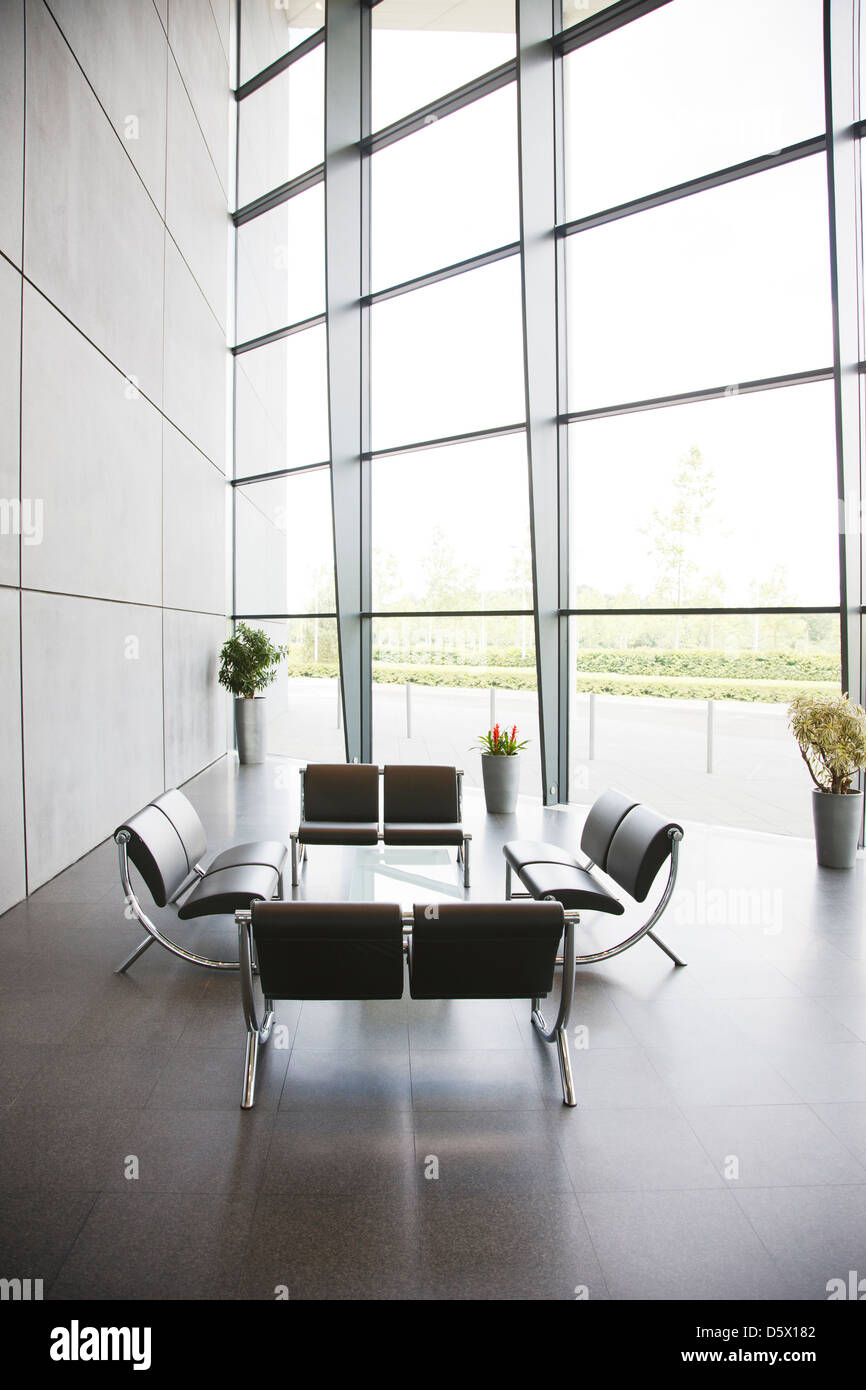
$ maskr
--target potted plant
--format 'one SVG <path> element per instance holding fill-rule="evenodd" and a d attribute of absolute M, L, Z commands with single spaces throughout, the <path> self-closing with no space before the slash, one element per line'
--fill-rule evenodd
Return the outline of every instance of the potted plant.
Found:
<path fill-rule="evenodd" d="M 851 868 L 855 862 L 862 812 L 862 793 L 850 785 L 858 771 L 866 765 L 866 711 L 849 700 L 848 695 L 818 695 L 795 698 L 789 709 L 789 724 L 813 781 L 813 813 L 818 863 L 831 868 Z"/>
<path fill-rule="evenodd" d="M 493 729 L 479 736 L 485 799 L 488 812 L 510 814 L 514 812 L 517 802 L 519 779 L 519 757 L 521 750 L 527 746 L 528 740 L 517 742 L 517 726 L 512 726 L 510 734 L 497 723 Z"/>
<path fill-rule="evenodd" d="M 279 662 L 286 654 L 288 648 L 275 646 L 263 630 L 251 628 L 239 621 L 233 635 L 224 644 L 220 653 L 219 683 L 235 696 L 235 716 L 239 759 L 241 763 L 262 763 L 265 759 L 266 745 L 265 698 L 262 692 L 276 677 Z"/>

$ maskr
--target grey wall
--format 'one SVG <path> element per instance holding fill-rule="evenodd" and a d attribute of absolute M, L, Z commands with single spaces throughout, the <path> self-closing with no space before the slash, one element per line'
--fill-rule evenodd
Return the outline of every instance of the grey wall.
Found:
<path fill-rule="evenodd" d="M 230 0 L 0 0 L 0 503 L 0 725 L 4 737 L 0 775 L 0 910 L 4 910 L 88 850 L 148 798 L 194 774 L 227 750 L 228 703 L 216 682 L 217 653 L 226 631 L 226 434 Z"/>

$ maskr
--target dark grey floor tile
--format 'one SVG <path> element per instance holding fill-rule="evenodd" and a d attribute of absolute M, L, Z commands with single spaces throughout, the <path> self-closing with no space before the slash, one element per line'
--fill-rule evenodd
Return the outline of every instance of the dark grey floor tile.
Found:
<path fill-rule="evenodd" d="M 840 1023 L 849 1033 L 862 1042 L 866 1042 L 866 996 L 823 996 L 815 1002 L 826 1010 L 829 1015 Z"/>
<path fill-rule="evenodd" d="M 723 1175 L 729 1188 L 810 1185 L 830 1185 L 866 1181 L 866 1171 L 808 1105 L 690 1107 L 686 1111 L 686 1117 L 712 1160 L 714 1170 Z"/>
<path fill-rule="evenodd" d="M 593 1109 L 670 1108 L 673 1103 L 671 1092 L 648 1061 L 648 1055 L 643 1048 L 613 1049 L 584 1048 L 571 1044 L 570 1051 L 577 1108 Z M 539 1041 L 532 1055 L 547 1106 L 557 1110 L 561 1107 L 562 1098 L 556 1049 Z"/>
<path fill-rule="evenodd" d="M 768 1056 L 778 1071 L 804 1101 L 811 1102 L 855 1102 L 866 1096 L 866 1043 L 822 1043 L 802 1040 L 787 1048 L 768 1051 Z"/>
<path fill-rule="evenodd" d="M 237 1111 L 240 1106 L 245 1074 L 245 1043 L 240 1039 L 234 1047 L 213 1047 L 179 1046 L 163 1071 L 147 1102 L 147 1109 L 205 1111 L 210 1110 Z M 291 1053 L 280 1034 L 273 1034 L 266 1046 L 260 1046 L 257 1067 L 254 1109 L 263 1111 L 275 1109 L 279 1102 Z"/>
<path fill-rule="evenodd" d="M 416 1160 L 410 1113 L 406 1111 L 340 1111 L 332 1108 L 321 1111 L 283 1110 L 276 1116 L 261 1184 L 262 1193 L 306 1196 L 373 1195 L 411 1196 L 415 1185 Z"/>
<path fill-rule="evenodd" d="M 411 1054 L 412 1102 L 416 1112 L 443 1110 L 473 1110 L 487 1108 L 502 1110 L 524 1110 L 541 1109 L 544 1103 L 531 1059 L 525 1049 L 506 1050 L 456 1051 L 413 1049 Z"/>
<path fill-rule="evenodd" d="M 766 961 L 730 961 L 715 959 L 706 959 L 690 963 L 689 969 L 700 983 L 708 998 L 722 1000 L 795 998 L 803 996 L 801 987 L 783 971 L 782 967 Z"/>
<path fill-rule="evenodd" d="M 68 1108 L 56 1105 L 32 1107 L 19 1102 L 5 1112 L 0 1130 L 0 1189 L 4 1192 L 32 1192 L 50 1189 L 69 1191 L 101 1190 L 114 1185 L 122 1178 L 124 1156 L 128 1153 L 123 1142 L 122 1112 L 91 1106 Z"/>
<path fill-rule="evenodd" d="M 824 1005 L 827 1001 L 811 999 L 802 996 L 798 998 L 746 998 L 724 1000 L 724 1008 L 740 1032 L 754 1044 L 768 1050 L 802 1044 L 805 1039 L 820 1044 L 858 1041 L 856 1036 L 833 1016 Z"/>
<path fill-rule="evenodd" d="M 34 1106 L 89 1106 L 96 1096 L 104 1106 L 133 1107 L 145 1105 L 160 1075 L 173 1056 L 170 1047 L 109 1047 L 91 1044 L 71 1047 L 56 1048 L 27 1085 L 27 1102 Z"/>
<path fill-rule="evenodd" d="M 647 1048 L 647 1057 L 680 1105 L 769 1104 L 795 1103 L 801 1097 L 766 1059 L 764 1053 L 747 1045 L 731 1044 L 724 1034 L 719 1037 L 715 1046 L 671 1047 Z"/>
<path fill-rule="evenodd" d="M 544 1194 L 522 1192 L 509 1196 L 501 1193 L 466 1197 L 437 1194 L 419 1198 L 422 1230 L 423 1298 L 441 1300 L 569 1300 L 588 1297 L 590 1301 L 607 1299 L 608 1292 L 596 1254 L 574 1195 L 563 1192 Z"/>
<path fill-rule="evenodd" d="M 377 1051 L 348 1052 L 315 1050 L 295 1046 L 291 1056 L 279 1109 L 325 1108 L 329 1107 L 396 1110 L 409 1110 L 412 1101 L 408 1055 L 393 1056 Z"/>
<path fill-rule="evenodd" d="M 613 1299 L 632 1300 L 679 1300 L 774 1299 L 787 1297 L 788 1285 L 729 1192 L 584 1193 L 578 1199 Z"/>
<path fill-rule="evenodd" d="M 0 1047 L 0 1105 L 6 1106 L 20 1098 L 26 1103 L 29 1082 L 50 1060 L 55 1054 L 58 1044 L 52 1043 L 39 1044 L 33 1043 L 27 1046 L 17 1046 L 9 1042 L 1 1042 Z"/>
<path fill-rule="evenodd" d="M 804 994 L 817 997 L 824 996 L 866 995 L 866 960 L 855 960 L 849 955 L 828 945 L 821 956 L 813 959 L 793 961 L 779 961 L 778 968 L 801 989 Z"/>
<path fill-rule="evenodd" d="M 812 1107 L 823 1122 L 854 1156 L 860 1164 L 866 1167 L 866 1101 L 847 1103 L 819 1103 Z"/>
<path fill-rule="evenodd" d="M 657 1107 L 646 1109 L 564 1109 L 554 1128 L 576 1193 L 595 1192 L 707 1189 L 721 1188 L 724 1184 L 683 1116 L 674 1108 Z"/>
<path fill-rule="evenodd" d="M 769 1188 L 737 1191 L 735 1198 L 764 1245 L 769 1251 L 792 1291 L 790 1296 L 810 1300 L 828 1299 L 828 1282 L 839 1278 L 847 1285 L 850 1271 L 856 1271 L 860 1278 L 866 1273 L 866 1185 L 847 1187 L 811 1188 L 807 1187 Z"/>
<path fill-rule="evenodd" d="M 120 1040 L 127 1046 L 147 1047 L 172 1044 L 178 1041 L 204 990 L 205 982 L 201 977 L 185 974 L 170 982 L 142 982 L 129 976 L 110 976 L 96 994 L 90 998 L 85 1009 L 67 1035 L 66 1041 L 71 1047 L 99 1044 L 113 1044 Z"/>
<path fill-rule="evenodd" d="M 406 1000 L 359 1001 L 305 1001 L 301 1010 L 294 1043 L 299 1047 L 322 1050 L 345 1048 L 349 1051 L 383 1051 L 396 1055 L 408 1054 L 408 1030 Z"/>
<path fill-rule="evenodd" d="M 254 1234 L 254 1201 L 253 1197 L 223 1198 L 211 1195 L 148 1193 L 131 1182 L 123 1192 L 101 1195 L 62 1266 L 49 1292 L 52 1299 L 159 1300 L 206 1300 L 235 1298 L 247 1247 Z"/>
<path fill-rule="evenodd" d="M 509 1000 L 419 1000 L 411 1002 L 408 1013 L 409 1037 L 412 1054 L 435 1050 L 458 1051 L 502 1050 L 517 1049 L 522 1046 L 522 1038 Z"/>
<path fill-rule="evenodd" d="M 399 1300 L 417 1298 L 419 1282 L 419 1246 L 415 1197 L 376 1196 L 356 1193 L 350 1196 L 317 1197 L 261 1195 L 255 1211 L 250 1250 L 241 1275 L 240 1296 L 244 1298 L 272 1300 L 281 1295 L 293 1300 Z"/>
<path fill-rule="evenodd" d="M 569 1027 L 569 1033 L 574 1046 L 597 1048 L 626 1048 L 639 1046 L 639 1041 L 617 1008 L 609 994 L 597 981 L 584 981 L 578 973 L 575 983 L 575 990 Z M 531 1000 L 512 1001 L 512 1007 L 525 1044 L 534 1046 L 535 1030 L 531 1020 Z M 559 1004 L 559 985 L 555 992 L 541 1003 L 542 1014 L 551 1026 L 556 1016 Z"/>
<path fill-rule="evenodd" d="M 0 1267 L 8 1278 L 41 1279 L 46 1293 L 97 1199 L 98 1192 L 69 1192 L 4 1194 L 0 1207 Z"/>
<path fill-rule="evenodd" d="M 617 1010 L 639 1042 L 646 1047 L 669 1047 L 688 1051 L 694 1046 L 717 1047 L 723 1037 L 730 1043 L 732 1035 L 745 1042 L 745 1037 L 733 1025 L 725 1003 L 695 998 L 650 1001 L 617 995 L 615 1001 Z"/>
<path fill-rule="evenodd" d="M 264 1167 L 273 1124 L 273 1112 L 265 1109 L 241 1111 L 239 1105 L 231 1112 L 196 1110 L 152 1109 L 124 1112 L 119 1116 L 116 1133 L 123 1155 L 137 1159 L 138 1179 L 126 1180 L 119 1162 L 113 1172 L 113 1180 L 104 1186 L 115 1188 L 133 1185 L 146 1192 L 177 1193 L 244 1193 L 257 1191 Z"/>
<path fill-rule="evenodd" d="M 518 1200 L 523 1193 L 571 1192 L 571 1182 L 549 1116 L 543 1111 L 478 1110 L 469 1111 L 433 1111 L 415 1116 L 415 1170 L 420 1196 L 427 1202 L 453 1196 L 511 1195 Z"/>

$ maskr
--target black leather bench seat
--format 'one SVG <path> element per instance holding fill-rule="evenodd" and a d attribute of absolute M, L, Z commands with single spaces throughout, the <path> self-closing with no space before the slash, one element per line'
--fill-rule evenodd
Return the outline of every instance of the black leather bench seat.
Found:
<path fill-rule="evenodd" d="M 551 844 L 526 840 L 514 840 L 503 845 L 503 853 L 506 860 L 519 875 L 526 864 L 537 863 L 558 864 L 581 868 L 579 861 L 567 850 Z"/>
<path fill-rule="evenodd" d="M 378 821 L 366 822 L 344 821 L 305 821 L 300 822 L 298 837 L 301 844 L 322 845 L 376 845 L 378 841 Z"/>
<path fill-rule="evenodd" d="M 282 872 L 287 856 L 287 847 L 280 842 L 262 841 L 237 845 L 218 854 L 209 866 L 207 871 L 208 875 L 218 870 L 247 865 L 254 865 L 270 867 L 278 873 Z"/>
<path fill-rule="evenodd" d="M 462 826 L 458 823 L 451 824 L 430 822 L 422 823 L 413 823 L 407 822 L 393 823 L 385 822 L 383 833 L 384 843 L 392 845 L 446 845 L 451 846 L 462 845 L 464 838 Z"/>
<path fill-rule="evenodd" d="M 278 886 L 279 872 L 269 865 L 246 864 L 208 872 L 186 899 L 178 910 L 178 917 L 183 920 L 204 916 L 235 913 L 239 908 L 248 908 L 253 900 L 268 901 L 274 894 Z"/>
<path fill-rule="evenodd" d="M 620 916 L 625 912 L 622 903 L 610 894 L 588 871 L 572 865 L 535 862 L 524 865 L 521 874 L 522 881 L 535 899 L 553 898 L 566 909 L 596 911 Z"/>

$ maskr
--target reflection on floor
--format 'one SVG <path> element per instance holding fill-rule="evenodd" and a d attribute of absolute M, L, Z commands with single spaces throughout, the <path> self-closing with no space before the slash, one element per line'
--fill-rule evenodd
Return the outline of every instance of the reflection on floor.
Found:
<path fill-rule="evenodd" d="M 123 979 L 111 972 L 139 937 L 124 915 L 110 841 L 1 918 L 5 969 L 0 998 L 4 1122 L 0 1142 L 0 1273 L 44 1280 L 46 1297 L 271 1299 L 285 1285 L 291 1298 L 573 1298 L 585 1288 L 590 1299 L 824 1299 L 828 1280 L 866 1266 L 866 860 L 850 873 L 816 869 L 810 842 L 687 826 L 680 885 L 661 932 L 690 962 L 679 971 L 647 940 L 618 960 L 580 972 L 571 1033 L 579 1109 L 562 1108 L 555 1055 L 532 1035 L 526 1001 L 277 1005 L 283 1048 L 270 1044 L 262 1056 L 255 1111 L 240 1112 L 243 1033 L 236 980 L 187 967 L 154 946 Z M 313 849 L 299 891 L 308 898 L 363 897 L 408 902 L 461 896 L 457 867 L 443 852 Z M 233 840 L 288 834 L 297 814 L 297 776 L 283 760 L 243 769 L 227 758 L 187 785 L 215 852 Z M 584 811 L 523 804 L 518 817 L 487 817 L 478 793 L 467 793 L 466 817 L 474 836 L 472 898 L 498 901 L 504 887 L 500 843 L 516 834 L 576 843 Z M 232 927 L 188 924 L 191 943 L 229 948 Z"/>

